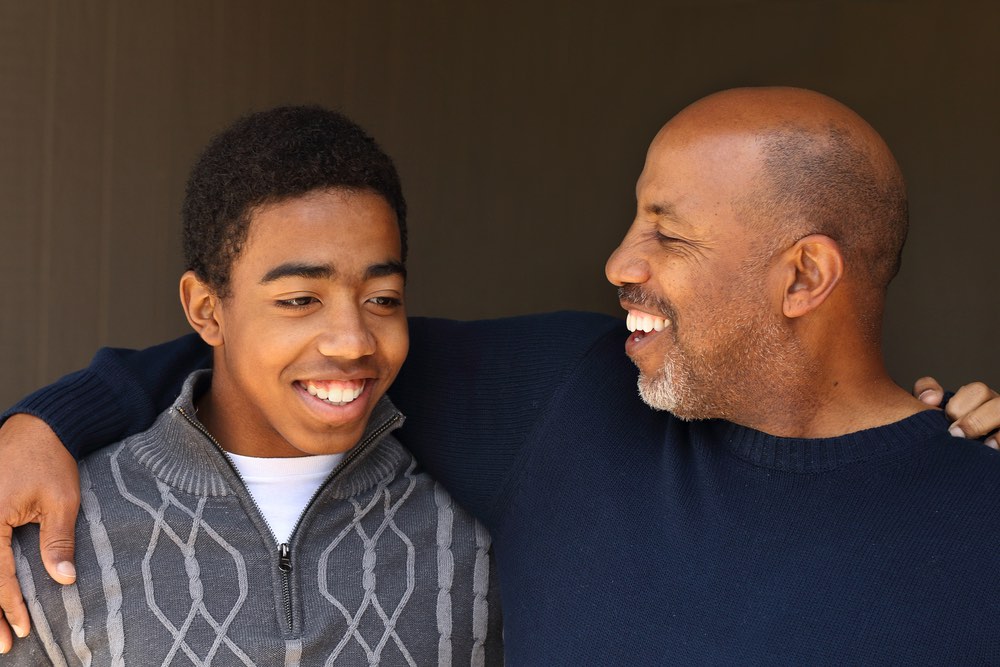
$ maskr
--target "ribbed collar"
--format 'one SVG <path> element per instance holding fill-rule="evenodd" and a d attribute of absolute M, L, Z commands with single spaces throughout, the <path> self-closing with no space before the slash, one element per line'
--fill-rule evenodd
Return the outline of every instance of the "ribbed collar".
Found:
<path fill-rule="evenodd" d="M 714 436 L 735 455 L 755 465 L 776 470 L 801 473 L 824 472 L 912 447 L 916 443 L 947 433 L 949 422 L 943 411 L 928 410 L 891 424 L 831 438 L 804 439 L 779 437 L 727 422 L 713 422 Z"/>
<path fill-rule="evenodd" d="M 194 400 L 211 382 L 211 370 L 193 372 L 186 380 L 178 398 L 170 408 L 162 413 L 150 429 L 127 440 L 125 446 L 143 466 L 164 483 L 187 493 L 216 496 L 229 494 L 243 486 L 234 467 L 221 449 L 208 435 L 207 429 L 197 421 Z M 404 422 L 404 416 L 395 407 L 387 396 L 383 396 L 376 406 L 359 444 L 364 445 L 364 451 L 350 450 L 341 464 L 333 491 L 337 497 L 349 497 L 365 490 L 392 475 L 410 459 L 409 455 L 390 434 Z"/>

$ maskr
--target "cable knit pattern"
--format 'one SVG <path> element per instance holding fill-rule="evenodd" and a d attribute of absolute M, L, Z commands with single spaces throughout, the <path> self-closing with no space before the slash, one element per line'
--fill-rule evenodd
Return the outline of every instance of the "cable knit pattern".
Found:
<path fill-rule="evenodd" d="M 502 665 L 496 579 L 483 563 L 484 531 L 423 472 L 389 432 L 403 421 L 387 398 L 379 403 L 361 443 L 329 478 L 302 518 L 289 543 L 290 572 L 283 571 L 278 546 L 233 466 L 194 420 L 193 396 L 205 373 L 192 375 L 177 403 L 159 417 L 151 429 L 88 457 L 81 464 L 81 511 L 77 527 L 78 583 L 64 588 L 51 581 L 40 564 L 37 527 L 19 528 L 15 540 L 19 574 L 35 627 L 34 640 L 18 642 L 11 654 L 0 658 L 1 665 L 437 665 Z M 480 606 L 484 588 L 488 598 L 485 653 Z"/>

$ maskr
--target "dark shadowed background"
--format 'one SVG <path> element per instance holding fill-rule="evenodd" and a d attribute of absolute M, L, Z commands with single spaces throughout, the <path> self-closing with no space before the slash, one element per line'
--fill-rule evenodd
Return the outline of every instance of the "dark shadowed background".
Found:
<path fill-rule="evenodd" d="M 651 0 L 613 3 L 572 0 L 474 4 L 463 0 L 242 1 L 0 0 L 0 405 L 87 362 L 98 345 L 144 346 L 187 331 L 175 293 L 180 264 L 178 211 L 187 170 L 207 139 L 242 113 L 282 103 L 316 102 L 341 109 L 365 126 L 397 161 L 411 208 L 410 313 L 476 318 L 567 308 L 619 312 L 602 266 L 632 218 L 635 184 L 648 142 L 667 117 L 703 94 L 735 85 L 787 84 L 816 88 L 850 105 L 880 130 L 896 153 L 910 185 L 912 226 L 902 272 L 892 287 L 885 336 L 889 371 L 906 387 L 920 373 L 933 373 L 951 385 L 978 377 L 1000 387 L 1000 261 L 1000 228 L 995 194 L 1000 177 L 1000 2 L 966 0 Z"/>

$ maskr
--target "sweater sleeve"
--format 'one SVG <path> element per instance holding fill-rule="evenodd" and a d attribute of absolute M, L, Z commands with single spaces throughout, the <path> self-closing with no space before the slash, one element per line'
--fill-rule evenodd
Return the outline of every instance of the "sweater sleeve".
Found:
<path fill-rule="evenodd" d="M 81 458 L 90 452 L 144 430 L 152 424 L 158 414 L 168 407 L 177 396 L 184 381 L 192 371 L 211 366 L 211 349 L 195 334 L 189 334 L 176 340 L 139 351 L 119 348 L 101 348 L 88 367 L 70 374 L 24 398 L 0 416 L 0 423 L 15 413 L 31 414 L 44 420 L 53 430 L 74 457 Z"/>
<path fill-rule="evenodd" d="M 622 328 L 621 321 L 602 314 L 564 312 L 503 319 L 468 322 L 419 318 L 410 319 L 410 355 L 390 393 L 393 401 L 408 417 L 398 436 L 430 474 L 442 483 L 459 503 L 482 520 L 486 518 L 535 425 L 543 416 L 555 392 L 575 370 L 595 342 L 613 329 Z"/>

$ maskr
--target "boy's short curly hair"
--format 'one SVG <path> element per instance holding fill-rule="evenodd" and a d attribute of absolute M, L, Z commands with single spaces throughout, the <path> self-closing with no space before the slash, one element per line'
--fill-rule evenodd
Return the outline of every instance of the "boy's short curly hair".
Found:
<path fill-rule="evenodd" d="M 319 190 L 338 188 L 354 191 L 370 191 L 382 196 L 395 212 L 400 235 L 403 262 L 407 251 L 406 206 L 397 172 L 392 161 L 363 129 L 342 114 L 316 106 L 284 106 L 247 115 L 213 138 L 198 159 L 191 172 L 182 209 L 184 258 L 186 267 L 220 296 L 227 296 L 232 266 L 246 240 L 253 212 L 259 207 Z"/>

